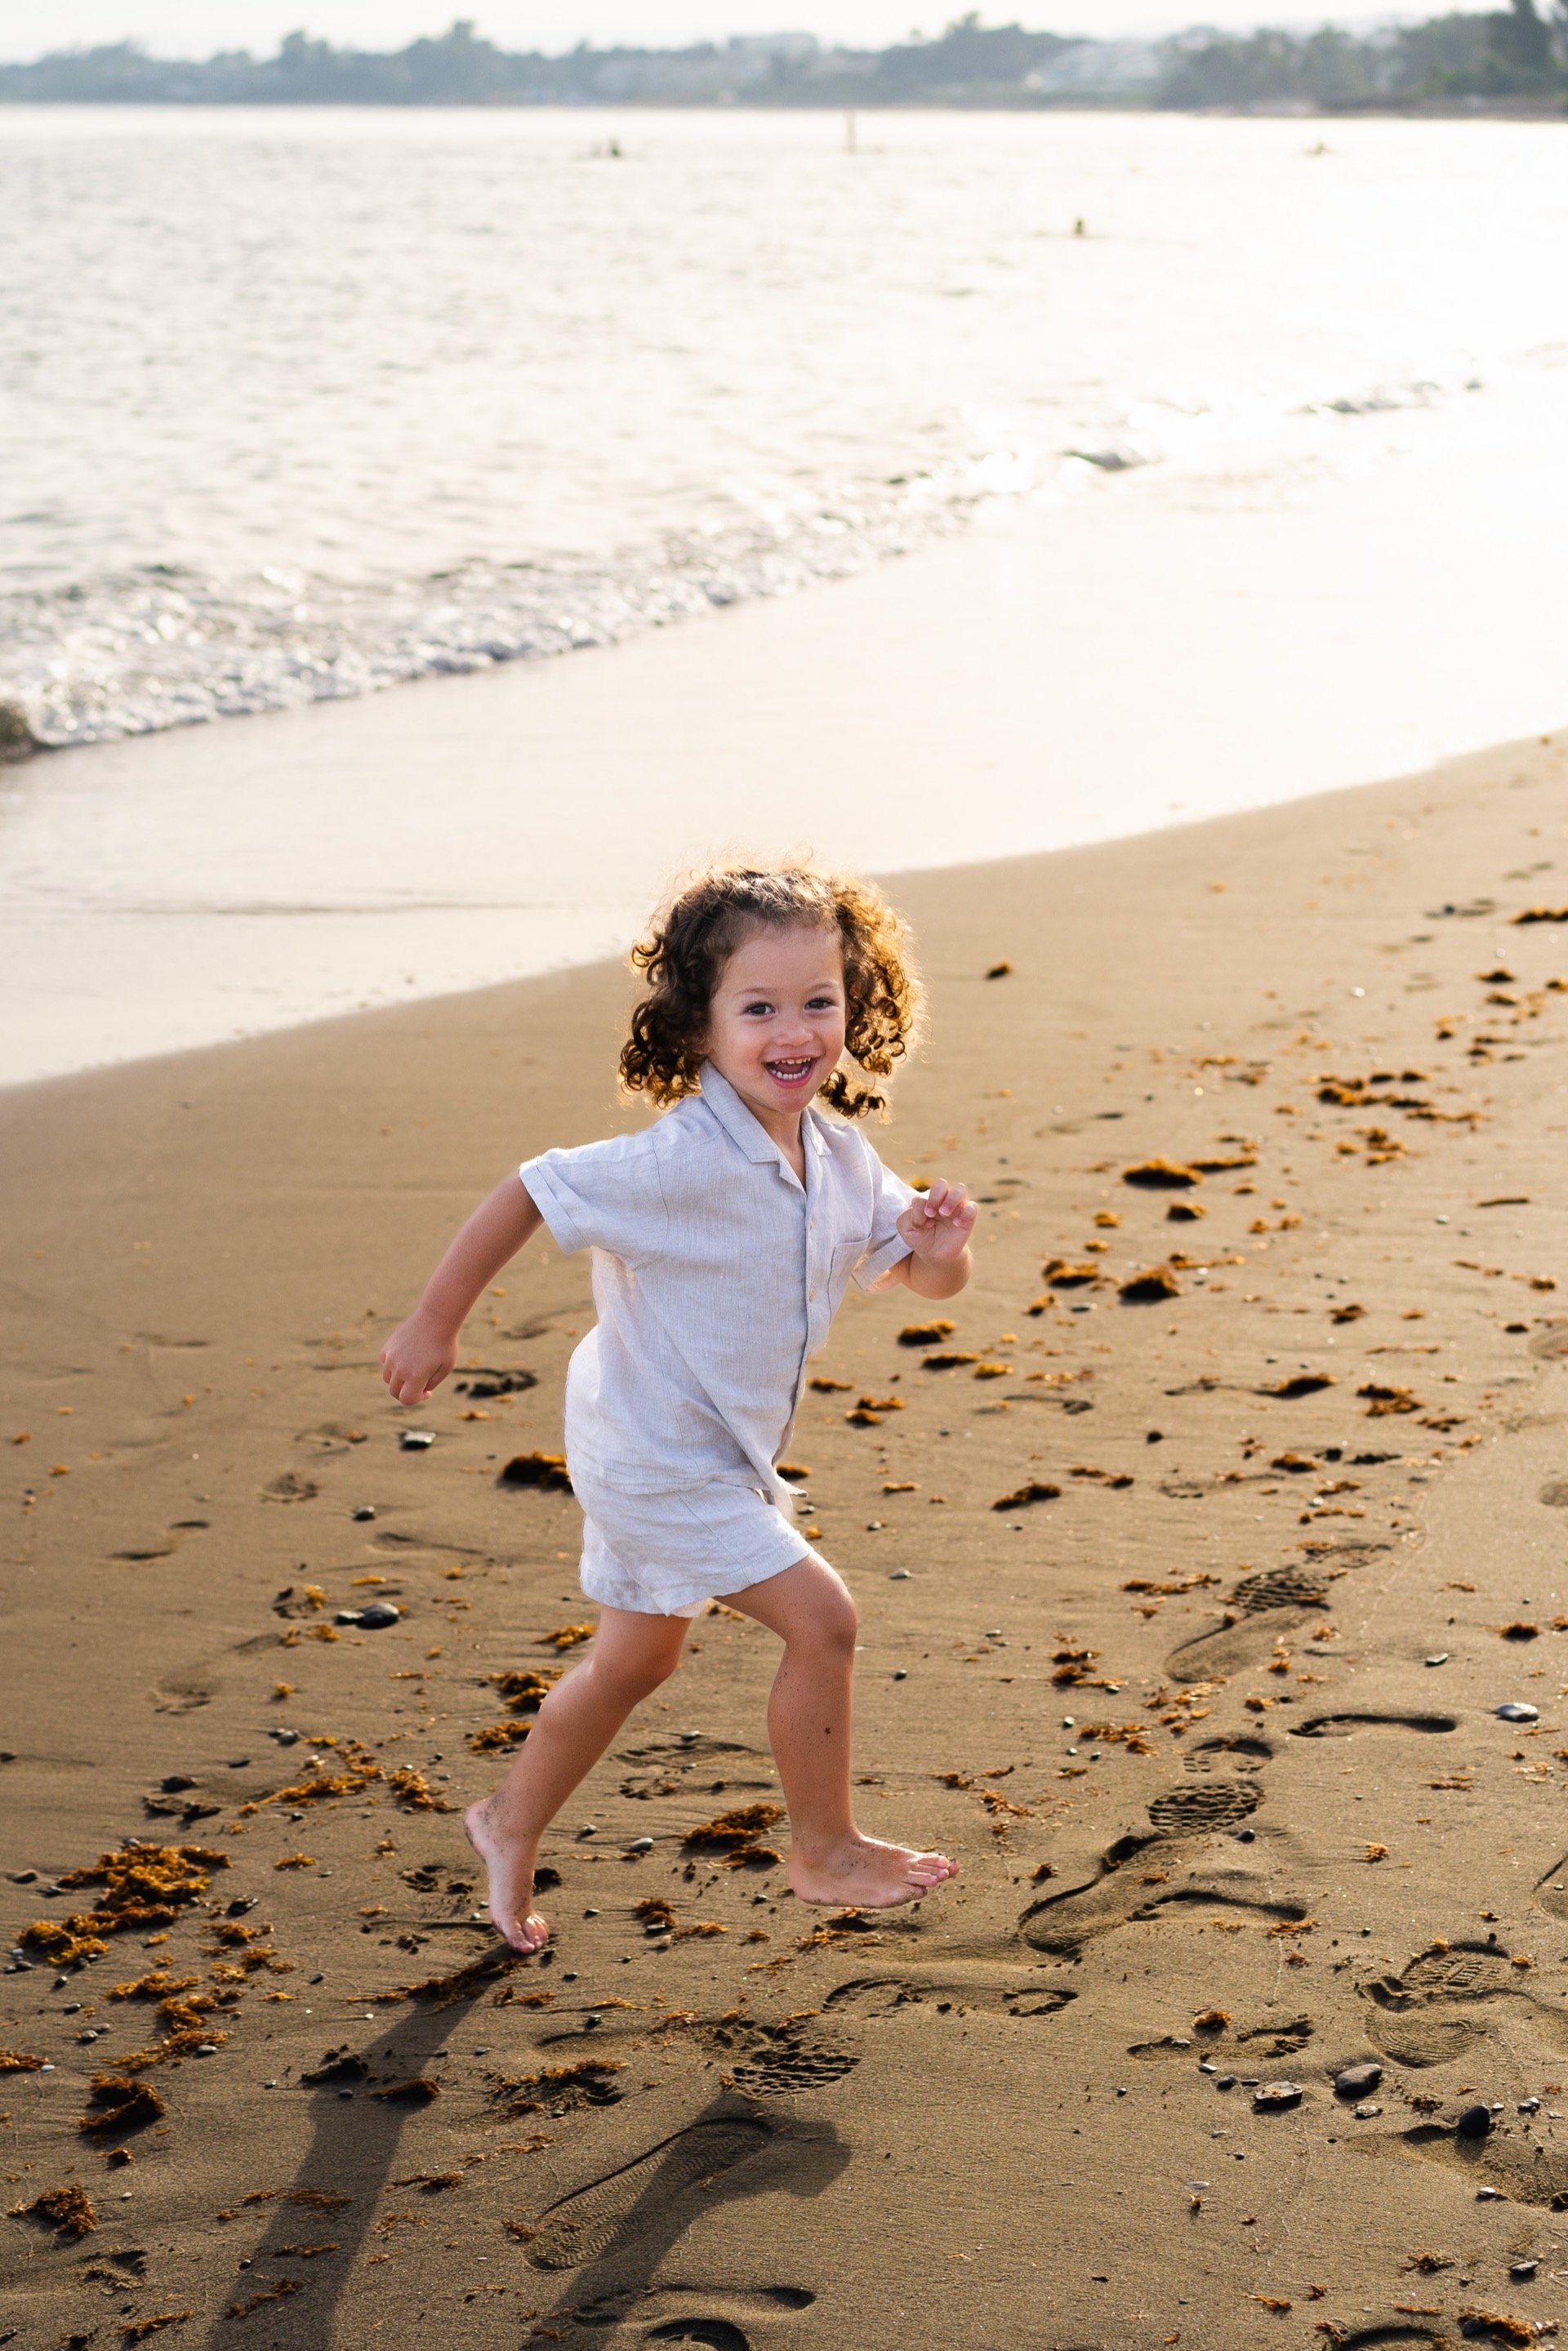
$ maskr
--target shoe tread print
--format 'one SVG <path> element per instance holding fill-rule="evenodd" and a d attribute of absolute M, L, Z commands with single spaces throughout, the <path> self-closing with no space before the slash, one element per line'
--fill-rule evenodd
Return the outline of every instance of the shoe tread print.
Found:
<path fill-rule="evenodd" d="M 773 2135 L 768 2124 L 745 2116 L 696 2124 L 653 2147 L 625 2166 L 565 2196 L 545 2211 L 527 2252 L 533 2266 L 550 2270 L 573 2268 L 603 2256 L 644 2197 L 655 2193 L 662 2210 L 670 2199 L 732 2168 L 760 2150 Z"/>

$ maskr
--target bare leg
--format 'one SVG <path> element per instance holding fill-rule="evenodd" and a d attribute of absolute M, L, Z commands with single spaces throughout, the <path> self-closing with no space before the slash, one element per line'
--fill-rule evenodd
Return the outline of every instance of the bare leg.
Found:
<path fill-rule="evenodd" d="M 506 1781 L 493 1794 L 472 1806 L 464 1818 L 468 1839 L 489 1870 L 489 1911 L 498 1932 L 516 1949 L 526 1953 L 540 1949 L 549 1938 L 549 1925 L 532 1907 L 533 1876 L 539 1837 L 564 1802 L 601 1756 L 633 1708 L 675 1669 L 691 1619 L 623 1611 L 603 1606 L 591 1656 L 551 1689 Z"/>
<path fill-rule="evenodd" d="M 956 1865 L 944 1855 L 868 1839 L 854 1825 L 850 1792 L 852 1703 L 856 1612 L 841 1579 L 821 1561 L 808 1559 L 757 1585 L 727 1596 L 729 1604 L 758 1619 L 785 1641 L 784 1653 L 769 1700 L 768 1729 L 792 1823 L 790 1880 L 797 1896 L 814 1903 L 886 1907 L 918 1898 L 956 1872 Z"/>

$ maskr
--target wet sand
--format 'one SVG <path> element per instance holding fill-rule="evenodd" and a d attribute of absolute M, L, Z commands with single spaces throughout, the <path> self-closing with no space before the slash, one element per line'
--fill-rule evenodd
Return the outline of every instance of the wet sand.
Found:
<path fill-rule="evenodd" d="M 569 1662 L 580 1626 L 570 1495 L 497 1480 L 509 1460 L 559 1450 L 561 1373 L 590 1310 L 586 1263 L 535 1248 L 473 1319 L 461 1382 L 413 1416 L 385 1404 L 374 1357 L 450 1228 L 508 1163 L 631 1120 L 609 1083 L 626 979 L 606 966 L 16 1091 L 5 1129 L 7 1542 L 4 2002 L 4 2339 L 308 2346 L 694 2343 L 726 2351 L 948 2343 L 971 2351 L 1534 2340 L 1568 2283 L 1568 1282 L 1561 1177 L 1568 1121 L 1568 738 L 1507 747 L 1420 777 L 1108 846 L 901 878 L 932 982 L 932 1040 L 878 1143 L 901 1167 L 964 1175 L 985 1197 L 976 1279 L 936 1346 L 901 1344 L 897 1301 L 856 1301 L 839 1323 L 793 1446 L 821 1542 L 863 1611 L 858 1764 L 864 1824 L 954 1850 L 964 1876 L 912 1914 L 822 1915 L 787 1896 L 762 1718 L 769 1636 L 719 1611 L 549 1838 L 551 1952 L 522 1962 L 496 1947 L 457 1820 L 528 1717 L 527 1679 Z M 384 1630 L 333 1622 L 378 1597 L 402 1612 Z"/>

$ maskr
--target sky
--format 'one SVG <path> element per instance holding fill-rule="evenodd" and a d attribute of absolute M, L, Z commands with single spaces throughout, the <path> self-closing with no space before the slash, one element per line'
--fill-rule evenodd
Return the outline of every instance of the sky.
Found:
<path fill-rule="evenodd" d="M 458 13 L 473 15 L 481 32 L 505 47 L 561 50 L 585 38 L 598 45 L 674 46 L 728 35 L 804 29 L 852 46 L 875 47 L 905 38 L 915 30 L 936 35 L 961 8 L 965 0 L 53 0 L 45 13 L 0 7 L 0 56 L 21 59 L 51 49 L 135 37 L 159 55 L 203 57 L 227 47 L 270 54 L 284 33 L 299 27 L 341 45 L 384 49 L 442 29 Z M 1000 0 L 983 13 L 987 22 L 1021 21 L 1030 28 L 1109 37 L 1170 31 L 1197 22 L 1238 26 L 1315 20 L 1301 0 Z M 1387 20 L 1389 0 L 1336 0 L 1322 13 L 1339 22 Z"/>

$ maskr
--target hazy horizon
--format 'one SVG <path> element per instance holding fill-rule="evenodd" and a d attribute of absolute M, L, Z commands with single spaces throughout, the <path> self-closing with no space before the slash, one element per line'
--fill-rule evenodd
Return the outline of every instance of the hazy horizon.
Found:
<path fill-rule="evenodd" d="M 0 60 L 25 61 L 61 49 L 136 40 L 157 57 L 204 58 L 224 48 L 270 53 L 287 34 L 298 28 L 340 46 L 385 51 L 443 30 L 472 0 L 229 0 L 218 26 L 207 0 L 56 0 L 47 40 L 21 39 L 19 21 L 9 36 L 0 29 Z M 952 0 L 930 7 L 919 0 L 786 0 L 782 7 L 768 0 L 598 0 L 590 7 L 537 5 L 537 0 L 497 0 L 476 15 L 476 29 L 505 49 L 561 52 L 584 40 L 596 47 L 676 47 L 705 40 L 791 31 L 811 32 L 825 42 L 861 47 L 882 47 L 917 34 L 934 36 L 963 10 Z M 1413 11 L 1345 0 L 1319 15 L 1302 10 L 1298 0 L 1272 11 L 1251 0 L 1197 0 L 1193 6 L 1161 8 L 1157 0 L 1065 0 L 1061 7 L 1003 6 L 982 11 L 986 23 L 1020 21 L 1030 29 L 1100 38 L 1155 37 L 1202 24 L 1236 30 L 1264 25 L 1297 29 L 1333 24 L 1364 26 L 1409 17 Z"/>

